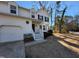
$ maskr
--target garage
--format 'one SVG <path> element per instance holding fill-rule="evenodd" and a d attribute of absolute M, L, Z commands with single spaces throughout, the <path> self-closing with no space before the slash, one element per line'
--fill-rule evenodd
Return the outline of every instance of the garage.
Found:
<path fill-rule="evenodd" d="M 14 25 L 1 25 L 0 28 L 0 42 L 7 42 L 14 41 L 23 40 L 23 36 L 22 27 Z"/>

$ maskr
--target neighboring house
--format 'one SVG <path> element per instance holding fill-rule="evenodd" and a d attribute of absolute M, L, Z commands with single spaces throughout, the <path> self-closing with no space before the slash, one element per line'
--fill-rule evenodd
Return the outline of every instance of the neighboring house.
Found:
<path fill-rule="evenodd" d="M 0 2 L 0 42 L 7 42 L 14 41 L 23 40 L 24 38 L 24 34 L 29 34 L 29 33 L 33 34 L 34 40 L 43 40 L 44 39 L 44 35 L 43 32 L 47 32 L 48 31 L 49 23 L 49 16 L 46 10 L 42 8 L 41 8 L 37 11 L 36 12 L 34 8 L 28 9 L 21 7 L 20 6 L 15 3 L 17 2 L 8 2 L 4 1 L 6 2 Z"/>

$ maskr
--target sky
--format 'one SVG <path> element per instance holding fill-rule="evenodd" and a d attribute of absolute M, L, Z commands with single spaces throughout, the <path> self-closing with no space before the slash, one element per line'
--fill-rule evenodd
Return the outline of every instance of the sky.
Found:
<path fill-rule="evenodd" d="M 67 8 L 65 15 L 72 16 L 79 15 L 79 1 L 61 1 L 61 5 L 63 6 L 61 6 L 63 9 L 66 4 Z M 23 7 L 26 8 L 30 9 L 31 7 L 32 9 L 33 4 L 36 9 L 40 7 L 39 6 L 37 3 L 37 5 L 32 2 L 34 1 L 17 1 L 17 5 L 18 4 Z M 53 7 L 53 9 L 54 11 L 55 1 L 50 2 L 52 3 Z M 53 15 L 52 21 L 53 19 L 53 25 L 54 23 L 54 15 L 55 15 L 53 10 Z"/>
<path fill-rule="evenodd" d="M 79 1 L 69 1 L 71 2 L 68 1 L 64 2 L 66 1 L 62 2 L 65 3 L 68 7 L 66 14 L 67 15 L 74 16 L 78 14 L 79 14 Z"/>

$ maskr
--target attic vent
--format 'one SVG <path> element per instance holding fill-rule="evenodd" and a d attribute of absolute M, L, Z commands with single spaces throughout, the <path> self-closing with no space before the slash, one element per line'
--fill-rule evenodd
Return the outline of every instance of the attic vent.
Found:
<path fill-rule="evenodd" d="M 29 24 L 29 21 L 26 21 L 26 24 Z"/>

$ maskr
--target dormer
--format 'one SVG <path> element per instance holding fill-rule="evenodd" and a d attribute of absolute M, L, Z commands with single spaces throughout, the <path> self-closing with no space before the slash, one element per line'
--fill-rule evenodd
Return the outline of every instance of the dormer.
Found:
<path fill-rule="evenodd" d="M 11 1 L 9 3 L 8 1 L 9 13 L 13 15 L 18 15 L 18 5 L 15 3 L 17 2 Z"/>

